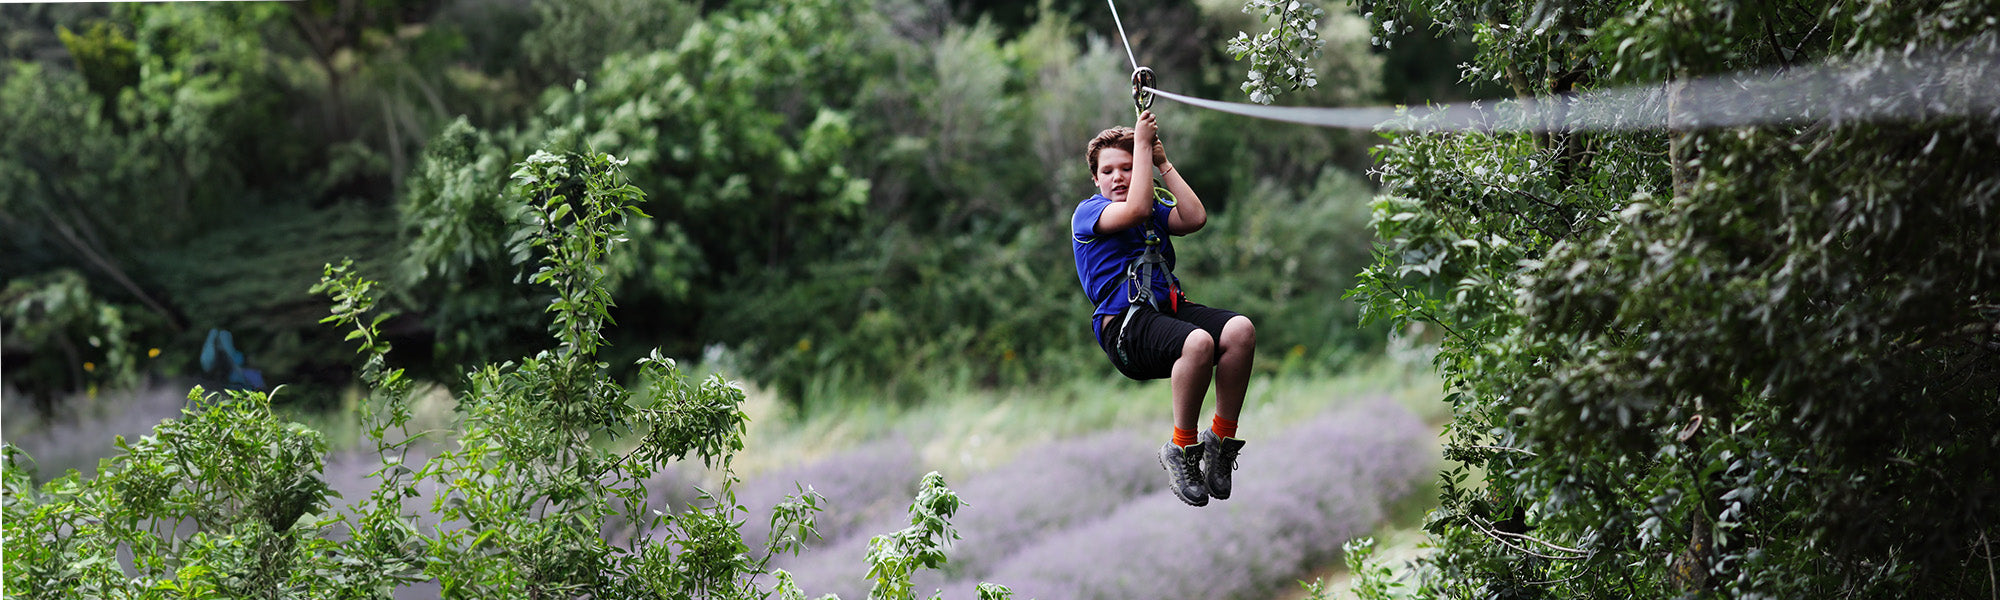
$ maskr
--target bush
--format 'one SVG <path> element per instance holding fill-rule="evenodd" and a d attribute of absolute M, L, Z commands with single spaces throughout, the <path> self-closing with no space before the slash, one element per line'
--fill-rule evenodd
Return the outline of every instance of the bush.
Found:
<path fill-rule="evenodd" d="M 361 415 L 381 460 L 374 492 L 343 510 L 329 510 L 330 494 L 323 476 L 325 441 L 317 431 L 277 418 L 262 391 L 213 395 L 196 388 L 181 419 L 165 421 L 137 442 L 117 441 L 123 453 L 105 460 L 96 477 L 85 479 L 74 471 L 37 488 L 26 456 L 5 445 L 5 587 L 24 599 L 114 596 L 384 598 L 415 582 L 435 582 L 444 597 L 767 598 L 757 585 L 773 555 L 797 551 L 811 534 L 820 498 L 808 492 L 779 501 L 760 558 L 745 544 L 730 457 L 744 446 L 743 392 L 718 377 L 693 383 L 657 352 L 639 362 L 645 387 L 629 392 L 604 376 L 607 365 L 596 360 L 611 301 L 602 259 L 624 238 L 625 222 L 642 193 L 621 181 L 618 160 L 604 154 L 537 154 L 519 164 L 513 178 L 525 200 L 531 226 L 522 235 L 540 248 L 540 267 L 531 280 L 555 289 L 550 331 L 558 346 L 519 361 L 487 365 L 469 374 L 457 439 L 419 466 L 406 463 L 421 435 L 409 434 L 411 379 L 384 364 L 390 348 L 377 327 L 391 315 L 376 310 L 378 284 L 354 274 L 351 262 L 326 268 L 319 286 L 335 303 L 327 321 L 350 327 L 363 357 L 361 375 L 374 394 Z M 941 567 L 958 501 L 938 475 L 924 478 L 908 529 L 879 537 L 867 558 L 881 597 L 908 598 L 909 578 L 917 569 Z M 647 483 L 661 465 L 694 457 L 723 472 L 723 485 L 684 512 L 651 510 Z M 441 522 L 420 530 L 402 500 L 420 496 L 420 485 L 440 488 L 429 508 Z M 802 596 L 778 575 L 782 597 Z M 658 535 L 619 535 L 613 525 Z M 1005 597 L 1005 589 L 991 585 L 981 596 Z"/>
<path fill-rule="evenodd" d="M 1441 507 L 1427 525 L 1441 551 L 1427 559 L 1436 574 L 1417 590 L 1425 597 L 1981 597 L 1996 592 L 1986 560 L 2000 528 L 1990 517 L 2000 493 L 1996 476 L 2000 334 L 2000 220 L 1995 220 L 1998 110 L 1968 99 L 1984 94 L 2000 39 L 1991 29 L 1957 25 L 2000 21 L 2000 4 L 1927 2 L 1855 11 L 1842 2 L 1805 2 L 1784 11 L 1694 1 L 1596 3 L 1543 13 L 1534 2 L 1380 3 L 1382 23 L 1427 11 L 1446 27 L 1472 29 L 1481 48 L 1466 77 L 1510 82 L 1520 96 L 1549 97 L 1630 83 L 1665 88 L 1658 104 L 1622 108 L 1666 114 L 1666 127 L 1643 130 L 1394 134 L 1378 154 L 1384 187 L 1374 224 L 1385 247 L 1356 289 L 1373 315 L 1440 333 L 1437 364 L 1455 414 L 1446 457 L 1464 463 L 1445 474 Z M 1720 128 L 1699 125 L 1724 113 L 1690 91 L 1700 79 L 1786 87 L 1790 98 L 1741 97 L 1757 104 L 1811 103 L 1810 115 Z"/>

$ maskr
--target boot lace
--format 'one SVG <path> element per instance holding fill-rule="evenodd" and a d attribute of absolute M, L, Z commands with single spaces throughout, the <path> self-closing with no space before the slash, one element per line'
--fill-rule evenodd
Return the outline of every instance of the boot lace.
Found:
<path fill-rule="evenodd" d="M 1222 444 L 1219 450 L 1218 463 L 1228 465 L 1230 470 L 1234 470 L 1238 468 L 1237 458 L 1240 452 L 1240 448 L 1232 447 L 1226 444 Z M 1212 469 L 1216 465 L 1211 465 Z"/>
<path fill-rule="evenodd" d="M 1190 482 L 1199 481 L 1203 478 L 1200 465 L 1201 453 L 1188 451 L 1184 447 L 1180 453 L 1180 459 L 1185 475 Z"/>

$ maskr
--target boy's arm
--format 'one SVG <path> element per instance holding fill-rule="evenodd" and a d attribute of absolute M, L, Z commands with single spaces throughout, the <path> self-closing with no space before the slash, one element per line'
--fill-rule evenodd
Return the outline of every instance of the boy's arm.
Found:
<path fill-rule="evenodd" d="M 1138 225 L 1152 218 L 1152 177 L 1157 140 L 1156 132 L 1157 124 L 1155 116 L 1149 111 L 1143 111 L 1136 124 L 1133 154 L 1133 171 L 1128 181 L 1126 201 L 1112 203 L 1105 208 L 1097 224 L 1098 233 L 1103 234 L 1124 230 Z"/>
<path fill-rule="evenodd" d="M 1164 170 L 1163 179 L 1167 189 L 1174 194 L 1177 202 L 1169 217 L 1168 229 L 1171 234 L 1184 236 L 1200 230 L 1205 226 L 1207 217 L 1205 207 L 1197 195 L 1189 186 L 1178 170 L 1168 163 Z"/>
<path fill-rule="evenodd" d="M 1176 198 L 1176 204 L 1169 216 L 1168 230 L 1171 234 L 1184 236 L 1200 230 L 1205 226 L 1207 217 L 1205 207 L 1198 196 L 1191 188 L 1178 170 L 1166 159 L 1163 145 L 1155 134 L 1150 154 L 1161 169 L 1161 178 L 1167 189 Z"/>

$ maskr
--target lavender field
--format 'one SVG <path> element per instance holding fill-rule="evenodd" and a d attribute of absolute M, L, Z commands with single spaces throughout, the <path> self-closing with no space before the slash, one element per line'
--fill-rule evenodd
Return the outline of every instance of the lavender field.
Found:
<path fill-rule="evenodd" d="M 1357 403 L 1263 435 L 1252 430 L 1237 473 L 1235 497 L 1199 508 L 1185 506 L 1165 492 L 1164 476 L 1153 454 L 1160 440 L 1136 431 L 1115 431 L 1062 442 L 1021 454 L 1011 464 L 951 482 L 969 506 L 955 521 L 963 538 L 954 546 L 946 573 L 918 579 L 919 590 L 943 589 L 949 598 L 973 597 L 972 587 L 982 580 L 1007 584 L 1023 598 L 1269 598 L 1337 558 L 1341 544 L 1378 526 L 1388 515 L 1388 508 L 1431 475 L 1436 455 L 1429 431 L 1419 419 L 1387 399 Z M 866 597 L 863 561 L 868 535 L 902 528 L 902 506 L 880 500 L 895 495 L 843 486 L 825 489 L 831 522 L 865 524 L 823 532 L 828 539 L 812 552 L 780 562 L 810 594 L 836 593 L 845 598 Z M 879 462 L 835 456 L 806 467 L 773 474 L 789 489 L 792 479 L 855 482 L 858 469 L 882 466 Z M 874 471 L 879 486 L 901 488 L 916 480 L 915 472 Z M 761 477 L 756 487 L 776 485 Z"/>

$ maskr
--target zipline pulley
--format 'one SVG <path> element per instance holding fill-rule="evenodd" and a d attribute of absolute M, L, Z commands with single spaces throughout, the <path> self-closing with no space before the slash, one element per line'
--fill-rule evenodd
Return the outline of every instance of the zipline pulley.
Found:
<path fill-rule="evenodd" d="M 1142 112 L 1150 109 L 1153 102 L 1154 96 L 1150 89 L 1157 89 L 1157 80 L 1154 71 L 1148 67 L 1137 67 L 1132 75 L 1133 97 L 1137 110 Z"/>

